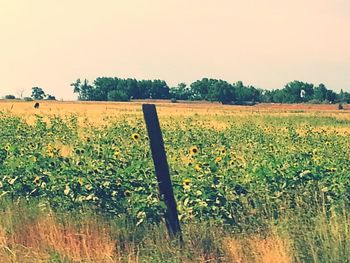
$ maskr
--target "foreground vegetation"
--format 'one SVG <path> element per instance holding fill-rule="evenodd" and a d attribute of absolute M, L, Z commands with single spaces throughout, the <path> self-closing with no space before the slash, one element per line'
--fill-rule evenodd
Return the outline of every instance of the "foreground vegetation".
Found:
<path fill-rule="evenodd" d="M 7 262 L 250 262 L 278 263 L 301 262 L 346 262 L 350 260 L 349 245 L 350 236 L 349 227 L 349 215 L 346 211 L 328 216 L 322 210 L 314 217 L 305 216 L 302 210 L 297 209 L 286 214 L 277 221 L 271 218 L 265 222 L 269 226 L 253 233 L 241 232 L 237 233 L 226 227 L 217 225 L 210 221 L 200 222 L 193 222 L 183 225 L 184 245 L 169 239 L 164 224 L 157 225 L 149 223 L 137 226 L 124 218 L 114 218 L 98 216 L 88 209 L 77 212 L 54 211 L 48 206 L 38 205 L 35 201 L 10 203 L 2 201 L 0 212 L 0 262 Z"/>
<path fill-rule="evenodd" d="M 6 112 L 0 115 L 0 198 L 1 202 L 0 244 L 2 261 L 26 262 L 35 257 L 39 260 L 57 262 L 85 261 L 204 262 L 343 262 L 350 259 L 348 240 L 349 188 L 350 146 L 349 127 L 350 121 L 345 118 L 311 116 L 297 112 L 285 117 L 272 116 L 267 113 L 243 116 L 221 115 L 206 116 L 195 114 L 186 118 L 168 117 L 161 120 L 174 188 L 185 239 L 185 247 L 168 240 L 163 222 L 164 205 L 160 202 L 144 124 L 139 114 L 118 116 L 106 119 L 102 125 L 94 125 L 87 120 L 79 124 L 80 116 L 70 115 L 66 117 L 37 115 L 35 122 L 28 124 L 25 119 Z"/>

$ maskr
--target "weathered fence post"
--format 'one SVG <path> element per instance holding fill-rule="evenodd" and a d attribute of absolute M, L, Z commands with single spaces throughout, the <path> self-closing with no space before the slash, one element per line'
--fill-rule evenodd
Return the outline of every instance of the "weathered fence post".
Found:
<path fill-rule="evenodd" d="M 178 236 L 182 243 L 182 235 L 178 215 L 176 202 L 173 191 L 172 184 L 170 177 L 169 171 L 163 139 L 155 105 L 153 104 L 143 104 L 142 107 L 149 138 L 153 161 L 155 166 L 155 170 L 159 188 L 160 194 L 161 199 L 166 203 L 167 209 L 165 217 L 166 223 L 170 236 L 173 237 Z"/>

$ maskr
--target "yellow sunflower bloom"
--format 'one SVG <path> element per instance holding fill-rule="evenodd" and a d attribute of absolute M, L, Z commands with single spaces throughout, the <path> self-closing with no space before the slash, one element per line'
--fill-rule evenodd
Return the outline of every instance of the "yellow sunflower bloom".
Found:
<path fill-rule="evenodd" d="M 198 164 L 197 163 L 194 167 L 194 168 L 197 172 L 201 171 L 201 166 Z"/>
<path fill-rule="evenodd" d="M 193 146 L 189 149 L 189 153 L 192 155 L 194 155 L 198 153 L 199 151 L 198 147 L 197 146 Z"/>
<path fill-rule="evenodd" d="M 220 148 L 219 150 L 220 154 L 224 155 L 225 153 L 226 155 L 226 149 L 224 148 Z"/>
<path fill-rule="evenodd" d="M 140 139 L 140 135 L 136 133 L 134 133 L 132 134 L 132 138 L 134 141 L 138 141 Z"/>
<path fill-rule="evenodd" d="M 185 188 L 189 188 L 190 187 L 191 181 L 190 179 L 185 179 L 183 182 L 184 189 Z"/>
<path fill-rule="evenodd" d="M 7 152 L 8 151 L 10 150 L 10 145 L 8 144 L 6 144 L 4 148 Z"/>

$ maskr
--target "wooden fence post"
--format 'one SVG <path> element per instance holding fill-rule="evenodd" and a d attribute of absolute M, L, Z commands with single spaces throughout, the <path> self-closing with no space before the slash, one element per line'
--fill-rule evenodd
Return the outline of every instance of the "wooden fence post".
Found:
<path fill-rule="evenodd" d="M 173 191 L 172 184 L 170 177 L 169 171 L 163 139 L 156 108 L 154 104 L 143 104 L 142 107 L 149 138 L 153 161 L 154 162 L 155 170 L 159 188 L 160 196 L 167 206 L 167 210 L 165 215 L 165 219 L 168 230 L 171 237 L 179 237 L 181 242 L 183 242 L 181 230 L 178 215 L 177 207 L 176 202 Z"/>

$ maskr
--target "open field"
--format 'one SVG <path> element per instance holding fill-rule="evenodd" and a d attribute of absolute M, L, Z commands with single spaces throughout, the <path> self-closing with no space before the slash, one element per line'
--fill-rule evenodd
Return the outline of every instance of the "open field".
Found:
<path fill-rule="evenodd" d="M 107 119 L 118 119 L 123 118 L 132 119 L 136 117 L 142 117 L 141 106 L 144 103 L 156 103 L 159 117 L 165 121 L 170 117 L 195 117 L 208 122 L 212 126 L 216 124 L 220 127 L 225 127 L 225 121 L 221 121 L 230 117 L 244 117 L 275 116 L 279 117 L 290 116 L 325 117 L 333 117 L 337 119 L 350 120 L 350 105 L 344 105 L 344 110 L 338 110 L 338 105 L 316 104 L 258 104 L 254 106 L 240 106 L 222 105 L 221 103 L 189 102 L 170 103 L 169 101 L 155 100 L 144 101 L 138 100 L 131 103 L 125 102 L 70 102 L 42 101 L 39 109 L 33 108 L 34 102 L 24 102 L 8 100 L 0 100 L 0 110 L 4 111 L 23 118 L 31 125 L 35 120 L 35 115 L 52 116 L 59 116 L 63 117 L 72 114 L 76 114 L 83 125 L 87 120 L 93 125 L 105 124 Z"/>
<path fill-rule="evenodd" d="M 228 106 L 206 103 L 177 103 L 157 102 L 172 179 L 186 245 L 169 240 L 163 225 L 164 205 L 159 202 L 157 186 L 141 109 L 141 101 L 129 103 L 98 103 L 42 102 L 39 109 L 33 109 L 34 102 L 0 101 L 0 262 L 345 262 L 350 261 L 349 201 L 350 197 L 350 106 L 338 111 L 337 105 L 284 105 Z"/>
<path fill-rule="evenodd" d="M 72 102 L 44 101 L 40 102 L 41 106 L 39 110 L 33 109 L 34 102 L 25 102 L 9 100 L 0 100 L 0 109 L 5 110 L 10 110 L 14 113 L 28 115 L 35 114 L 39 112 L 47 114 L 56 114 L 60 112 L 61 114 L 74 113 L 86 114 L 92 116 L 97 113 L 102 113 L 108 115 L 117 113 L 121 114 L 126 113 L 140 112 L 140 106 L 144 103 L 153 103 L 157 104 L 158 109 L 161 114 L 180 114 L 188 115 L 196 113 L 199 114 L 233 114 L 241 112 L 252 113 L 266 112 L 271 113 L 300 112 L 317 113 L 323 115 L 342 112 L 338 110 L 338 104 L 258 104 L 254 106 L 241 106 L 223 105 L 220 103 L 198 102 L 185 102 L 171 103 L 165 100 L 150 100 L 144 101 L 140 100 L 136 100 L 132 102 Z M 344 110 L 350 110 L 350 105 L 345 105 Z"/>

